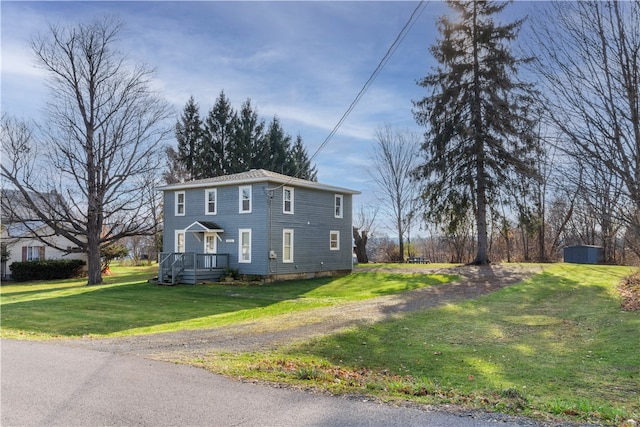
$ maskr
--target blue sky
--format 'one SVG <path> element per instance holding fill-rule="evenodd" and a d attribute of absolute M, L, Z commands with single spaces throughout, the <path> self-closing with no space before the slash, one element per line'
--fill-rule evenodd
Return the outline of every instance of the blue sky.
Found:
<path fill-rule="evenodd" d="M 73 24 L 112 14 L 126 22 L 120 46 L 132 60 L 145 63 L 156 69 L 155 85 L 175 108 L 177 118 L 191 94 L 200 105 L 201 116 L 205 116 L 222 89 L 237 110 L 248 97 L 266 121 L 277 115 L 286 131 L 294 137 L 300 133 L 310 155 L 315 153 L 367 80 L 416 7 L 418 2 L 325 2 L 216 2 L 21 2 L 1 1 L 1 111 L 19 117 L 40 121 L 48 94 L 42 72 L 36 68 L 28 44 L 30 36 L 47 29 L 48 23 Z M 363 191 L 360 202 L 370 202 L 375 198 L 366 172 L 375 143 L 374 134 L 376 128 L 386 124 L 422 132 L 412 117 L 412 101 L 427 94 L 415 81 L 428 74 L 434 63 L 429 51 L 437 36 L 435 21 L 448 10 L 444 2 L 430 1 L 426 6 L 403 42 L 341 128 L 314 160 L 320 182 Z M 514 16 L 522 17 L 525 3 L 509 6 Z"/>

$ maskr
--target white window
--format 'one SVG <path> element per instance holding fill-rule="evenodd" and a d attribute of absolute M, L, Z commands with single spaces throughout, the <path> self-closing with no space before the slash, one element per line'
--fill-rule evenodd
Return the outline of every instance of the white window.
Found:
<path fill-rule="evenodd" d="M 290 187 L 284 187 L 283 190 L 283 213 L 289 214 L 293 214 L 294 212 L 294 189 Z"/>
<path fill-rule="evenodd" d="M 240 186 L 239 189 L 239 213 L 251 213 L 252 209 L 252 186 Z"/>
<path fill-rule="evenodd" d="M 217 189 L 206 189 L 205 192 L 205 215 L 215 215 L 217 212 Z"/>
<path fill-rule="evenodd" d="M 180 253 L 184 253 L 185 251 L 185 233 L 182 231 L 176 231 L 175 234 L 175 252 Z"/>
<path fill-rule="evenodd" d="M 35 261 L 44 260 L 44 254 L 45 246 L 24 246 L 23 249 L 23 261 Z"/>
<path fill-rule="evenodd" d="M 283 263 L 293 263 L 294 236 L 294 230 L 290 229 L 283 229 Z"/>
<path fill-rule="evenodd" d="M 330 250 L 339 250 L 340 248 L 339 242 L 340 238 L 340 232 L 338 231 L 333 230 L 331 231 L 330 232 Z"/>
<path fill-rule="evenodd" d="M 335 218 L 343 218 L 343 195 L 335 195 L 335 201 L 334 208 Z"/>
<path fill-rule="evenodd" d="M 251 263 L 251 229 L 239 229 L 239 263 Z"/>
<path fill-rule="evenodd" d="M 185 191 L 175 192 L 175 215 L 178 216 L 184 216 L 185 214 Z"/>

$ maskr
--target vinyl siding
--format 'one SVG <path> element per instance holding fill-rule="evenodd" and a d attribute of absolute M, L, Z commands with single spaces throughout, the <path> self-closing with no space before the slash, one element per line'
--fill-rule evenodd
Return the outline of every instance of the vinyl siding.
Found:
<path fill-rule="evenodd" d="M 217 223 L 225 232 L 218 234 L 222 240 L 217 242 L 217 252 L 229 254 L 229 267 L 239 270 L 241 274 L 249 274 L 265 276 L 283 274 L 308 273 L 337 270 L 350 270 L 352 266 L 352 195 L 343 193 L 343 218 L 335 218 L 334 203 L 335 192 L 291 186 L 294 190 L 294 214 L 284 214 L 283 209 L 283 186 L 274 182 L 252 183 L 252 213 L 239 213 L 239 185 L 216 186 L 179 190 L 185 192 L 185 216 L 175 216 L 175 191 L 164 190 L 164 235 L 163 246 L 165 252 L 173 252 L 175 247 L 175 229 L 184 229 L 196 221 L 208 221 Z M 251 263 L 238 263 L 239 249 L 239 229 L 252 229 L 252 246 Z M 294 229 L 293 263 L 283 263 L 283 229 Z M 187 232 L 185 238 L 185 251 L 203 253 L 202 233 Z M 205 215 L 205 193 L 207 188 L 217 188 L 217 215 Z M 330 230 L 338 230 L 340 234 L 340 251 L 331 251 L 329 247 Z M 269 259 L 269 251 L 276 252 L 276 259 Z"/>

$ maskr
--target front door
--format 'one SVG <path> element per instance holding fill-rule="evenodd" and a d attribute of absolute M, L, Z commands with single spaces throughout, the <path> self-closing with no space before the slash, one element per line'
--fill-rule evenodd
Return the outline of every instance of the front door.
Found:
<path fill-rule="evenodd" d="M 216 254 L 217 250 L 217 235 L 214 233 L 205 233 L 204 238 L 204 254 Z M 215 256 L 205 256 L 205 268 L 212 268 L 216 267 L 217 261 Z"/>

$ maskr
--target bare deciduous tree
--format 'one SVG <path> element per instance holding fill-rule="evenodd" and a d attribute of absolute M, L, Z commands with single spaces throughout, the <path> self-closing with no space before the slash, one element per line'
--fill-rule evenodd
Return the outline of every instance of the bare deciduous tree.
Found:
<path fill-rule="evenodd" d="M 378 205 L 362 205 L 355 215 L 353 223 L 353 235 L 355 247 L 355 254 L 359 263 L 368 263 L 369 260 L 366 248 L 368 240 L 374 233 L 373 227 L 379 210 Z"/>
<path fill-rule="evenodd" d="M 20 151 L 8 146 L 1 166 L 2 178 L 20 192 L 26 205 L 58 234 L 64 236 L 88 254 L 89 285 L 102 283 L 99 249 L 127 236 L 153 233 L 156 229 L 154 208 L 147 188 L 155 183 L 162 146 L 161 142 L 170 134 L 171 128 L 166 121 L 170 115 L 169 105 L 151 89 L 152 71 L 145 67 L 130 64 L 122 53 L 117 50 L 117 38 L 123 26 L 117 19 L 105 18 L 91 23 L 70 27 L 50 26 L 48 33 L 35 38 L 30 42 L 38 64 L 46 73 L 52 97 L 47 106 L 47 123 L 38 142 L 40 156 L 25 159 Z M 38 196 L 53 191 L 57 193 L 61 203 L 46 203 L 51 199 Z"/>
<path fill-rule="evenodd" d="M 416 201 L 419 194 L 419 188 L 411 179 L 411 174 L 417 166 L 421 139 L 419 134 L 406 130 L 395 130 L 389 124 L 376 129 L 376 140 L 377 144 L 373 156 L 373 166 L 369 171 L 370 176 L 377 186 L 380 196 L 381 203 L 388 211 L 389 215 L 393 220 L 399 243 L 399 256 L 402 260 L 404 256 L 404 236 L 407 229 L 411 226 L 411 222 L 415 217 L 414 213 Z"/>
<path fill-rule="evenodd" d="M 603 203 L 597 210 L 610 211 L 609 203 L 618 198 L 615 210 L 617 218 L 640 234 L 640 225 L 637 221 L 640 202 L 640 2 L 609 1 L 555 2 L 532 27 L 538 52 L 537 73 L 543 77 L 545 101 L 552 123 L 564 136 L 567 142 L 559 147 L 576 159 L 576 170 L 587 170 L 594 178 L 607 180 L 613 184 L 608 190 L 610 195 L 602 195 L 603 186 L 596 188 L 591 184 L 583 187 L 582 191 L 593 191 L 589 199 Z M 603 216 L 603 227 L 610 228 L 609 219 Z M 619 182 L 623 191 L 618 195 Z"/>

